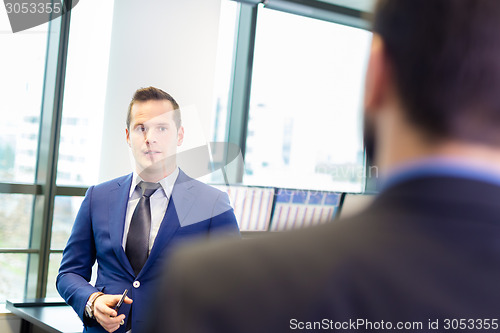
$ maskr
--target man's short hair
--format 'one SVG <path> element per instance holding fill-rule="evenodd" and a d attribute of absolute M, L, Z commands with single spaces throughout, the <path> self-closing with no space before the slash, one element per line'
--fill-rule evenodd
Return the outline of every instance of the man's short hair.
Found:
<path fill-rule="evenodd" d="M 434 140 L 449 139 L 492 145 L 500 145 L 500 0 L 379 0 L 372 29 L 382 37 L 396 83 L 396 88 L 404 107 L 407 119 Z"/>
<path fill-rule="evenodd" d="M 134 103 L 139 102 L 144 102 L 152 100 L 166 100 L 170 101 L 174 109 L 173 118 L 175 122 L 178 130 L 181 126 L 181 120 L 180 109 L 178 104 L 172 96 L 161 89 L 150 86 L 146 88 L 141 88 L 136 91 L 129 105 L 128 110 L 126 123 L 128 129 L 130 129 L 131 117 L 131 111 Z"/>

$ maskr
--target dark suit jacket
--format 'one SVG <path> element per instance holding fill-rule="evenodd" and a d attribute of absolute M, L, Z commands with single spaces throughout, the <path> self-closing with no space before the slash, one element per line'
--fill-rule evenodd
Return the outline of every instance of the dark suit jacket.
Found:
<path fill-rule="evenodd" d="M 145 332 L 190 332 L 205 333 L 317 331 L 331 327 L 343 332 L 388 331 L 388 321 L 395 332 L 399 321 L 407 325 L 417 325 L 406 331 L 429 331 L 428 325 L 437 321 L 439 332 L 451 331 L 464 323 L 474 331 L 486 326 L 484 321 L 471 322 L 469 319 L 494 320 L 498 331 L 500 312 L 500 187 L 477 181 L 447 177 L 428 177 L 406 181 L 382 192 L 369 208 L 354 217 L 314 228 L 233 244 L 215 244 L 188 249 L 175 255 L 163 280 L 162 302 L 153 304 L 155 309 L 161 309 Z"/>
<path fill-rule="evenodd" d="M 136 277 L 122 246 L 125 218 L 132 178 L 132 174 L 109 181 L 89 188 L 75 221 L 71 235 L 64 251 L 57 281 L 57 289 L 66 302 L 73 307 L 84 323 L 88 332 L 106 332 L 95 320 L 90 320 L 83 314 L 87 299 L 93 292 L 100 291 L 109 294 L 122 294 L 125 288 L 129 290 L 128 296 L 133 299 L 132 329 L 144 321 L 146 305 L 150 303 L 152 294 L 156 286 L 155 282 L 160 275 L 159 270 L 174 243 L 198 236 L 217 234 L 240 235 L 235 217 L 226 194 L 187 176 L 180 170 L 163 220 L 148 259 L 140 274 Z M 97 259 L 98 265 L 97 279 L 95 287 L 89 284 L 93 264 Z M 131 306 L 124 303 L 119 312 L 128 316 Z M 126 326 L 122 326 L 117 332 L 124 332 Z"/>

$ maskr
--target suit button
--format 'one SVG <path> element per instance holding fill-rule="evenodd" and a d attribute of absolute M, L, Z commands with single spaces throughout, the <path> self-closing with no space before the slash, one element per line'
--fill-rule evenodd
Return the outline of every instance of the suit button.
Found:
<path fill-rule="evenodd" d="M 140 282 L 138 281 L 134 281 L 133 284 L 134 289 L 135 288 L 139 288 L 140 286 Z"/>

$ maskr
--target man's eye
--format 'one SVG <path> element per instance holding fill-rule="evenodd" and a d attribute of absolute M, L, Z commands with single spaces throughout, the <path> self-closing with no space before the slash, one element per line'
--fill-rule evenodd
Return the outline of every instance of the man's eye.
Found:
<path fill-rule="evenodd" d="M 168 129 L 165 127 L 160 127 L 159 130 L 161 131 L 165 131 Z"/>
<path fill-rule="evenodd" d="M 145 127 L 143 126 L 140 126 L 136 127 L 136 130 L 140 132 L 144 132 L 145 131 Z"/>

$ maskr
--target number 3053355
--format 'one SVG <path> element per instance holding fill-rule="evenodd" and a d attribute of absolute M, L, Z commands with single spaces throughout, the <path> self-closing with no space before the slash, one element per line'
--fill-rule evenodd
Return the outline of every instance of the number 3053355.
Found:
<path fill-rule="evenodd" d="M 62 9 L 62 4 L 59 2 L 36 3 L 24 2 L 7 2 L 5 4 L 8 15 L 12 13 L 18 14 L 22 13 L 23 14 L 50 14 L 52 13 L 57 14 L 61 13 Z"/>

